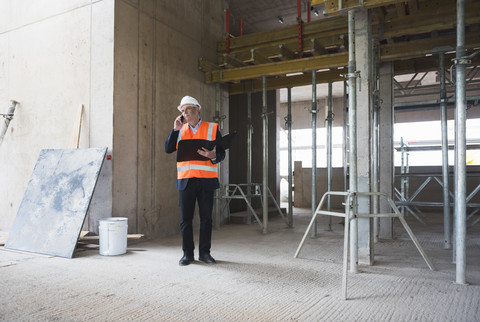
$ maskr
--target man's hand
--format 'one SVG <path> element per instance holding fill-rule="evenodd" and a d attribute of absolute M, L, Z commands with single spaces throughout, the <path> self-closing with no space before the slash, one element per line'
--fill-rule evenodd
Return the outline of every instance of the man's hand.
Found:
<path fill-rule="evenodd" d="M 183 124 L 182 119 L 181 121 L 182 115 L 180 115 L 175 119 L 174 124 L 174 129 L 175 131 L 179 131 L 182 128 Z"/>
<path fill-rule="evenodd" d="M 198 149 L 197 152 L 198 153 L 201 155 L 210 159 L 212 159 L 216 158 L 216 147 L 214 147 L 213 150 L 207 150 L 206 148 Z"/>

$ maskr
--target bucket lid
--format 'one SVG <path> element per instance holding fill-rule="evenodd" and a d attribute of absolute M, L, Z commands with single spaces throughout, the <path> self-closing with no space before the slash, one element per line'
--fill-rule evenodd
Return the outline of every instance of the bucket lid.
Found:
<path fill-rule="evenodd" d="M 104 218 L 99 220 L 99 222 L 113 222 L 124 221 L 128 221 L 128 218 L 124 217 L 107 217 L 109 218 Z"/>

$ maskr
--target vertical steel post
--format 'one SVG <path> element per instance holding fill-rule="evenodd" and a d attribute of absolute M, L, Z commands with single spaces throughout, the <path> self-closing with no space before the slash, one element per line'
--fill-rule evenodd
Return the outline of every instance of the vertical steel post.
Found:
<path fill-rule="evenodd" d="M 265 235 L 268 231 L 268 118 L 267 99 L 267 95 L 266 76 L 262 76 L 262 102 L 263 110 L 262 108 L 263 126 L 263 189 L 262 193 L 263 203 L 263 232 Z"/>
<path fill-rule="evenodd" d="M 344 181 L 344 191 L 346 192 L 348 189 L 348 184 L 347 180 L 348 176 L 348 153 L 347 155 L 348 150 L 347 146 L 348 142 L 348 119 L 347 110 L 348 112 L 347 104 L 348 100 L 347 87 L 347 83 L 345 80 L 343 83 L 343 140 L 343 159 Z"/>
<path fill-rule="evenodd" d="M 317 132 L 317 98 L 316 89 L 317 85 L 316 80 L 316 70 L 312 70 L 312 112 L 311 110 L 312 117 L 311 121 L 312 127 L 312 186 L 311 202 L 312 212 L 312 216 L 313 218 L 317 205 L 316 197 L 317 195 L 317 186 L 316 182 L 317 174 L 317 144 L 316 140 Z M 312 236 L 314 239 L 317 235 L 317 222 L 316 219 L 312 231 Z"/>
<path fill-rule="evenodd" d="M 215 190 L 215 228 L 219 230 L 221 223 L 221 204 L 220 200 L 221 192 L 220 190 L 223 188 L 220 188 Z M 215 122 L 216 122 L 220 125 L 220 83 L 217 82 L 215 85 Z M 217 164 L 217 171 L 220 183 L 222 178 L 221 173 L 221 164 Z"/>
<path fill-rule="evenodd" d="M 246 188 L 247 195 L 251 195 L 252 189 L 251 185 L 252 183 L 252 135 L 253 129 L 251 113 L 252 94 L 253 90 L 253 80 L 252 83 L 252 90 L 247 93 L 247 179 L 247 190 Z M 251 218 L 250 211 L 247 217 L 247 224 L 250 224 Z M 248 202 L 251 202 L 251 197 L 247 197 Z"/>
<path fill-rule="evenodd" d="M 357 168 L 357 123 L 356 88 L 356 74 L 355 39 L 355 11 L 353 9 L 348 11 L 348 31 L 349 35 L 348 39 L 349 45 L 348 79 L 349 91 L 349 164 L 349 190 L 354 193 L 358 191 Z M 358 219 L 354 218 L 352 220 L 350 234 L 350 271 L 356 273 L 358 272 Z M 353 199 L 353 214 L 357 213 L 358 200 L 355 195 Z"/>
<path fill-rule="evenodd" d="M 226 9 L 226 26 L 225 24 L 226 30 L 226 53 L 229 54 L 230 52 L 230 9 Z"/>
<path fill-rule="evenodd" d="M 326 145 L 327 159 L 327 191 L 330 192 L 332 188 L 332 137 L 333 105 L 332 82 L 328 82 L 328 102 L 327 119 L 326 117 L 327 125 Z M 331 197 L 332 196 L 328 195 L 327 200 L 327 210 L 331 212 Z M 332 216 L 328 216 L 328 230 L 332 230 Z"/>
<path fill-rule="evenodd" d="M 447 104 L 447 99 L 445 77 L 445 52 L 439 53 L 440 66 L 439 70 L 440 76 L 440 98 L 441 120 L 442 154 L 442 164 L 443 186 L 443 203 L 444 225 L 444 249 L 451 249 L 450 205 L 449 198 L 449 173 L 448 150 Z"/>
<path fill-rule="evenodd" d="M 455 179 L 456 183 L 455 200 L 456 243 L 456 284 L 466 284 L 466 246 L 465 242 L 466 238 L 466 87 L 466 77 L 465 73 L 466 67 L 466 63 L 463 58 L 465 54 L 465 0 L 457 0 L 457 37 L 456 60 L 456 112 L 457 132 L 455 146 L 457 156 L 455 166 L 457 170 Z"/>
<path fill-rule="evenodd" d="M 374 93 L 375 100 L 373 110 L 373 124 L 372 147 L 373 160 L 372 171 L 372 192 L 379 192 L 379 107 L 379 95 L 377 83 L 377 76 L 375 71 L 374 75 L 375 79 L 375 88 Z M 374 216 L 373 220 L 374 242 L 378 242 L 379 238 L 379 218 Z M 375 194 L 372 198 L 373 204 L 373 213 L 378 215 L 379 211 L 379 196 Z"/>
<path fill-rule="evenodd" d="M 401 168 L 400 170 L 402 175 L 401 178 L 401 197 L 404 199 L 406 199 L 405 191 L 405 187 L 406 183 L 405 178 L 403 175 L 405 172 L 405 145 L 403 139 L 403 137 L 401 137 Z M 405 206 L 402 206 L 401 211 L 402 216 L 406 215 L 405 214 Z"/>
<path fill-rule="evenodd" d="M 293 185 L 292 152 L 292 129 L 291 100 L 291 87 L 287 88 L 288 100 L 287 122 L 288 140 L 288 223 L 289 227 L 293 227 L 293 195 L 292 191 Z"/>

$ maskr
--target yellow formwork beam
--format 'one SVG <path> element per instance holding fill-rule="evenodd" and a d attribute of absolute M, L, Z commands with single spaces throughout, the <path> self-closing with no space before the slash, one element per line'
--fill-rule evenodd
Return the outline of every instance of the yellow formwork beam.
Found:
<path fill-rule="evenodd" d="M 256 65 L 237 68 L 225 69 L 218 71 L 213 71 L 205 73 L 205 83 L 226 82 L 257 78 L 263 76 L 273 76 L 299 72 L 303 72 L 310 71 L 314 69 L 324 69 L 347 66 L 348 60 L 348 53 L 339 53 L 341 54 L 336 54 L 317 56 L 299 59 Z"/>

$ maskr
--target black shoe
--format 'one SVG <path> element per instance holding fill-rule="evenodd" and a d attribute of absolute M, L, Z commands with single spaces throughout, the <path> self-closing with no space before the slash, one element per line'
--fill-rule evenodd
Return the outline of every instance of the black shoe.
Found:
<path fill-rule="evenodd" d="M 199 260 L 207 264 L 215 264 L 216 262 L 214 258 L 209 254 L 199 255 Z"/>
<path fill-rule="evenodd" d="M 193 256 L 189 256 L 185 255 L 180 259 L 179 264 L 181 266 L 185 266 L 190 264 L 194 261 L 194 257 Z"/>

